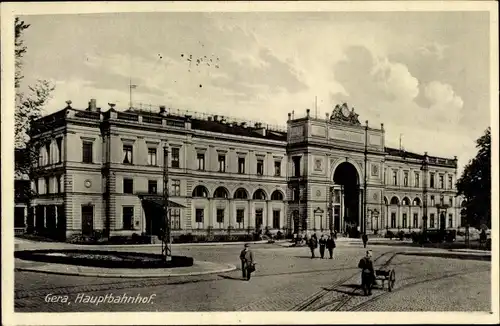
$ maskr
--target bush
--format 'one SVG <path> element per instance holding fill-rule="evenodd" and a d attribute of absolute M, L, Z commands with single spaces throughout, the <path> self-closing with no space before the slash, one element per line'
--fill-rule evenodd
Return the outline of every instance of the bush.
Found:
<path fill-rule="evenodd" d="M 280 240 L 284 239 L 283 233 L 280 231 L 278 231 L 275 237 L 277 239 L 275 240 Z"/>
<path fill-rule="evenodd" d="M 395 235 L 392 231 L 388 230 L 387 231 L 385 235 L 385 238 L 388 238 L 392 240 L 392 238 L 395 238 Z"/>

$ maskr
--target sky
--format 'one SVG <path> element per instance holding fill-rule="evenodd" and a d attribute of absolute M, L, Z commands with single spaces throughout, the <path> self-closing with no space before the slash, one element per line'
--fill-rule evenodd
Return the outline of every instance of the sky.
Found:
<path fill-rule="evenodd" d="M 305 115 L 306 108 L 311 109 L 311 114 L 324 118 L 336 105 L 345 102 L 357 112 L 361 122 L 377 128 L 383 123 L 386 131 L 386 146 L 399 147 L 400 135 L 403 147 L 410 151 L 459 159 L 459 171 L 476 154 L 475 141 L 490 124 L 490 25 L 488 12 L 274 12 L 206 13 L 198 12 L 164 13 L 134 13 L 20 16 L 31 25 L 24 35 L 27 52 L 24 58 L 24 88 L 38 79 L 50 80 L 57 86 L 45 110 L 47 114 L 65 108 L 65 100 L 72 100 L 72 107 L 85 109 L 90 98 L 96 98 L 98 106 L 107 109 L 109 103 L 116 103 L 118 110 L 129 106 L 129 82 L 138 86 L 133 91 L 133 105 L 157 110 L 160 104 L 177 109 L 190 110 L 285 126 L 288 113 L 294 111 L 296 117 Z"/>

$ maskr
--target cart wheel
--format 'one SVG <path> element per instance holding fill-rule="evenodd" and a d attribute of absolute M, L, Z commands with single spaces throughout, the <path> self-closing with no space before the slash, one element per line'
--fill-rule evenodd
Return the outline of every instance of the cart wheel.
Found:
<path fill-rule="evenodd" d="M 395 282 L 395 271 L 393 270 L 391 270 L 388 283 L 388 288 L 389 292 L 391 292 L 394 286 Z"/>

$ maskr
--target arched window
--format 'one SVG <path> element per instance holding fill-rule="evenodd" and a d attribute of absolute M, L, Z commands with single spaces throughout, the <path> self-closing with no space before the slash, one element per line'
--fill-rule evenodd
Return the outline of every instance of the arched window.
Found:
<path fill-rule="evenodd" d="M 208 192 L 207 188 L 201 185 L 199 185 L 193 190 L 192 197 L 202 197 L 207 198 L 208 196 Z"/>
<path fill-rule="evenodd" d="M 394 196 L 394 197 L 391 198 L 391 200 L 390 204 L 393 205 L 398 205 L 399 203 L 399 202 L 398 198 Z"/>
<path fill-rule="evenodd" d="M 271 198 L 271 200 L 282 201 L 284 197 L 281 191 L 277 190 L 276 190 L 272 193 Z"/>
<path fill-rule="evenodd" d="M 236 190 L 234 196 L 235 199 L 248 199 L 248 193 L 244 188 L 240 188 Z"/>
<path fill-rule="evenodd" d="M 222 198 L 227 199 L 229 197 L 228 192 L 224 187 L 220 187 L 216 189 L 214 193 L 214 198 Z"/>
<path fill-rule="evenodd" d="M 402 201 L 402 205 L 409 206 L 410 204 L 410 200 L 406 197 L 404 197 Z"/>
<path fill-rule="evenodd" d="M 416 206 L 420 206 L 421 204 L 421 202 L 419 198 L 417 196 L 413 201 L 413 205 Z"/>
<path fill-rule="evenodd" d="M 389 205 L 389 201 L 388 201 L 387 197 L 384 197 L 384 203 L 385 205 Z"/>
<path fill-rule="evenodd" d="M 257 189 L 259 190 L 256 190 L 253 196 L 253 199 L 256 200 L 266 200 L 266 193 L 261 189 Z"/>

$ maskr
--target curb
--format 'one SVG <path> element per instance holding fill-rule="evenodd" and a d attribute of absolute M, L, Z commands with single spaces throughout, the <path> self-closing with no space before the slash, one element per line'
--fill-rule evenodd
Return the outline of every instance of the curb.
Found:
<path fill-rule="evenodd" d="M 190 272 L 169 274 L 170 275 L 149 275 L 144 273 L 136 274 L 131 274 L 127 275 L 123 274 L 117 274 L 115 275 L 102 273 L 92 272 L 75 272 L 71 271 L 67 272 L 44 270 L 39 267 L 22 267 L 14 268 L 15 271 L 24 271 L 56 275 L 67 275 L 87 277 L 114 278 L 163 278 L 185 276 L 195 276 L 222 273 L 233 271 L 237 269 L 236 265 L 229 264 L 225 264 L 226 268 L 219 269 L 211 271 Z"/>
<path fill-rule="evenodd" d="M 161 243 L 153 244 L 124 244 L 108 245 L 104 245 L 88 244 L 90 245 L 81 244 L 61 243 L 61 246 L 66 247 L 87 248 L 91 249 L 96 248 L 120 248 L 143 247 L 160 247 L 163 245 Z M 178 247 L 191 246 L 189 247 L 198 246 L 225 246 L 234 245 L 255 244 L 268 244 L 268 240 L 259 240 L 261 241 L 239 242 L 214 242 L 192 243 L 173 243 L 172 246 L 174 247 Z M 14 245 L 15 250 L 26 250 L 21 247 L 28 247 L 38 244 L 34 242 L 27 244 L 18 244 L 20 243 Z M 278 240 L 273 244 L 279 244 L 285 241 Z"/>
<path fill-rule="evenodd" d="M 468 260 L 491 261 L 491 255 L 470 254 L 466 253 L 446 252 L 402 252 L 398 254 L 404 255 L 415 256 L 422 256 L 431 257 L 444 258 L 457 259 Z"/>

